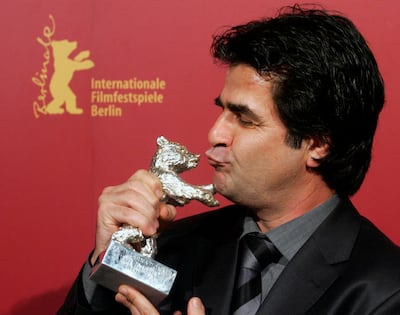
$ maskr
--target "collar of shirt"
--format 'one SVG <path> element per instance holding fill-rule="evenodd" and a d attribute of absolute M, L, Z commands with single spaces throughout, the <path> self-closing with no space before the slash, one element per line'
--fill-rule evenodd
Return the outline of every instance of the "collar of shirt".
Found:
<path fill-rule="evenodd" d="M 333 195 L 332 197 L 322 204 L 303 215 L 292 220 L 266 233 L 267 236 L 276 247 L 280 251 L 282 255 L 281 263 L 285 264 L 290 261 L 318 227 L 333 210 L 337 205 L 341 199 L 336 195 Z M 251 216 L 246 216 L 244 223 L 242 236 L 251 232 L 259 232 L 259 228 Z"/>

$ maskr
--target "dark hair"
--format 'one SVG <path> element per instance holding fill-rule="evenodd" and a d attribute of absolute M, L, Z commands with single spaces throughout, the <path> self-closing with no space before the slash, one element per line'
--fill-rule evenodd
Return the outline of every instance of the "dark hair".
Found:
<path fill-rule="evenodd" d="M 352 195 L 358 190 L 363 181 L 370 164 L 373 139 L 379 115 L 384 103 L 384 85 L 375 59 L 366 42 L 353 23 L 346 18 L 336 13 L 330 13 L 320 8 L 307 8 L 296 6 L 282 8 L 276 17 L 254 21 L 231 28 L 221 34 L 215 36 L 211 48 L 213 56 L 219 61 L 230 66 L 241 64 L 249 65 L 265 78 L 273 80 L 273 96 L 280 118 L 288 129 L 287 143 L 294 148 L 299 148 L 303 139 L 313 139 L 318 142 L 329 144 L 329 154 L 319 161 L 319 166 L 313 170 L 320 174 L 329 187 L 341 195 Z"/>

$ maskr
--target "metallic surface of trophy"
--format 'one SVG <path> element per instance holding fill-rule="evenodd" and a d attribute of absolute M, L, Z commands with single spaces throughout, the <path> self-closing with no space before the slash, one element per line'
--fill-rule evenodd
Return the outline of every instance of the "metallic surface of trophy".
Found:
<path fill-rule="evenodd" d="M 176 271 L 160 263 L 153 259 L 157 252 L 156 236 L 144 236 L 139 228 L 125 225 L 113 234 L 110 244 L 97 265 L 93 268 L 90 278 L 100 284 L 116 292 L 120 284 L 131 285 L 143 293 L 153 304 L 157 304 L 168 295 L 176 276 Z M 177 206 L 182 206 L 193 200 L 197 200 L 208 206 L 218 206 L 219 202 L 214 197 L 215 191 L 212 184 L 199 186 L 188 184 L 178 174 L 184 171 L 195 168 L 198 164 L 200 156 L 189 152 L 186 147 L 178 143 L 170 141 L 160 135 L 157 139 L 157 150 L 152 160 L 150 171 L 160 179 L 164 193 L 162 201 Z"/>

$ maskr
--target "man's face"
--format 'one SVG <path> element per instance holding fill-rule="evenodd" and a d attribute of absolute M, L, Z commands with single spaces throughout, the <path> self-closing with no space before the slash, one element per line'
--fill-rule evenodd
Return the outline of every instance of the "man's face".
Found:
<path fill-rule="evenodd" d="M 230 68 L 227 72 L 224 86 L 220 95 L 216 100 L 216 105 L 221 107 L 222 112 L 209 132 L 209 140 L 213 148 L 206 152 L 210 165 L 215 168 L 214 179 L 214 184 L 218 192 L 234 202 L 256 209 L 275 207 L 298 189 L 299 185 L 307 185 L 306 161 L 308 157 L 307 146 L 304 141 L 300 149 L 294 149 L 288 146 L 285 141 L 287 130 L 281 121 L 276 110 L 272 96 L 272 82 L 264 79 L 251 67 L 244 65 L 239 65 Z"/>

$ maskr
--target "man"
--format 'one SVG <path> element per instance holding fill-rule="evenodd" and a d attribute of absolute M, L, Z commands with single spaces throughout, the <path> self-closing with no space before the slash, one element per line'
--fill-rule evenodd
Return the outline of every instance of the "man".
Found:
<path fill-rule="evenodd" d="M 90 314 L 180 314 L 187 311 L 189 315 L 208 314 L 341 314 L 400 314 L 400 250 L 371 223 L 359 214 L 348 198 L 356 192 L 362 183 L 370 163 L 373 138 L 384 99 L 384 87 L 376 62 L 364 39 L 348 19 L 319 10 L 308 10 L 297 7 L 283 9 L 277 17 L 253 22 L 234 27 L 215 37 L 212 47 L 213 57 L 228 67 L 224 87 L 215 102 L 222 110 L 209 134 L 210 148 L 206 153 L 209 163 L 215 170 L 213 182 L 217 191 L 233 202 L 232 206 L 170 223 L 160 234 L 157 260 L 177 270 L 178 275 L 170 294 L 159 306 L 153 306 L 138 290 L 122 285 L 114 299 L 114 294 L 88 280 L 87 276 L 98 257 L 107 247 L 112 233 L 125 223 L 139 227 L 147 236 L 156 233 L 160 221 L 171 221 L 175 216 L 175 207 L 160 202 L 163 194 L 159 180 L 147 171 L 139 170 L 125 184 L 105 189 L 100 199 L 95 248 L 59 313 Z M 256 276 L 242 276 L 242 255 L 257 261 L 259 272 Z M 259 291 L 248 291 L 247 300 L 241 301 L 240 287 L 250 287 L 251 282 Z M 256 248 L 254 238 L 248 237 L 256 232 L 263 245 Z M 274 260 L 265 266 L 259 267 L 273 255 Z M 265 248 L 271 249 L 273 253 L 264 254 Z"/>

